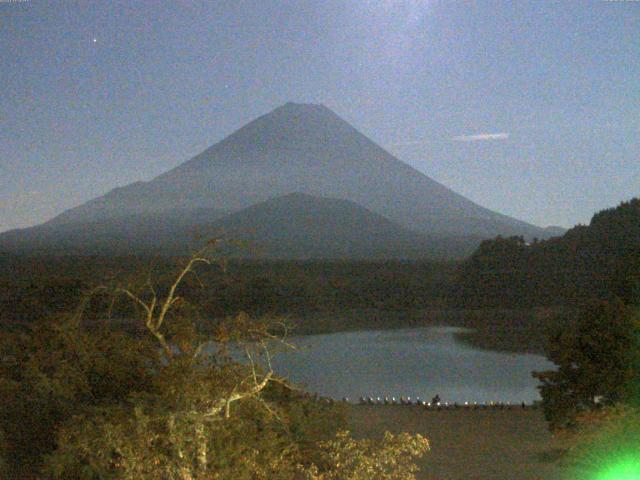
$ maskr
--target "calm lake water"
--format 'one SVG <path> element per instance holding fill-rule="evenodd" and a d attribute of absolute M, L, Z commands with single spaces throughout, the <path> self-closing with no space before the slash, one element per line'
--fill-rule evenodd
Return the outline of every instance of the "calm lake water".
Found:
<path fill-rule="evenodd" d="M 501 353 L 475 349 L 457 340 L 453 334 L 464 330 L 451 327 L 429 327 L 423 328 L 376 331 L 361 331 L 299 337 L 290 340 L 299 350 L 277 354 L 273 362 L 274 370 L 311 392 L 337 399 L 346 397 L 355 402 L 360 396 L 383 397 L 417 397 L 429 401 L 437 392 L 443 402 L 531 402 L 540 398 L 536 389 L 537 381 L 531 377 L 531 370 L 548 370 L 554 366 L 540 355 Z"/>

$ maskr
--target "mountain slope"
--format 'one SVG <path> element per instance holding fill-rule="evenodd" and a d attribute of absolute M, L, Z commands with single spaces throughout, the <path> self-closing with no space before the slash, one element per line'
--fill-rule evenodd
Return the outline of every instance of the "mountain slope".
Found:
<path fill-rule="evenodd" d="M 199 230 L 199 225 L 208 225 L 226 214 L 214 209 L 201 208 L 197 209 L 168 210 L 145 213 L 130 214 L 125 216 L 101 218 L 57 224 L 51 222 L 36 227 L 6 232 L 0 235 L 0 251 L 21 254 L 87 255 L 172 254 L 178 252 L 192 251 L 191 245 L 198 246 L 197 235 L 206 233 Z"/>
<path fill-rule="evenodd" d="M 0 235 L 0 252 L 31 254 L 104 255 L 151 254 L 188 254 L 198 249 L 208 238 L 223 237 L 232 241 L 219 253 L 248 258 L 306 259 L 461 258 L 470 254 L 482 240 L 477 237 L 461 237 L 433 238 L 409 230 L 350 201 L 317 197 L 298 193 L 292 193 L 262 202 L 228 215 L 216 210 L 200 209 L 190 211 L 175 210 L 80 222 L 72 222 L 59 225 L 47 224 L 22 231 L 18 230 Z M 236 240 L 247 243 L 248 247 L 238 247 Z"/>
<path fill-rule="evenodd" d="M 405 227 L 430 234 L 492 237 L 498 234 L 547 237 L 544 230 L 481 207 L 441 185 L 391 155 L 324 106 L 290 103 L 256 119 L 194 158 L 148 182 L 138 182 L 116 189 L 101 197 L 63 213 L 51 221 L 51 226 L 174 209 L 212 208 L 228 211 L 236 211 L 267 199 L 297 192 L 352 201 Z"/>

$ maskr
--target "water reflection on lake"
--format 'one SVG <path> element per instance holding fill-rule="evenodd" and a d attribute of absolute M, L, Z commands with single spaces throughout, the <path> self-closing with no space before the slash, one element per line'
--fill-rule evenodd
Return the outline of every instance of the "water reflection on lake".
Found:
<path fill-rule="evenodd" d="M 309 391 L 337 399 L 348 397 L 355 402 L 360 396 L 383 397 L 402 396 L 419 397 L 428 400 L 438 392 L 443 402 L 531 402 L 540 398 L 530 371 L 551 369 L 553 365 L 540 355 L 500 353 L 475 349 L 457 340 L 453 334 L 463 330 L 451 327 L 428 327 L 399 330 L 343 332 L 333 334 L 298 337 L 291 340 L 299 349 L 295 352 L 279 353 L 273 361 L 274 369 Z"/>

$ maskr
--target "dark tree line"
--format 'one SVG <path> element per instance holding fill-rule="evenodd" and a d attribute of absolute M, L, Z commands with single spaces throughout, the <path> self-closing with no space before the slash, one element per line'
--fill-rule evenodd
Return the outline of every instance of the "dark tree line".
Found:
<path fill-rule="evenodd" d="M 511 306 L 526 307 L 540 305 L 581 305 L 592 299 L 608 300 L 618 296 L 626 303 L 637 303 L 640 299 L 640 198 L 635 198 L 616 207 L 596 213 L 588 226 L 579 225 L 568 231 L 564 236 L 542 241 L 525 242 L 522 237 L 499 238 L 484 241 L 460 270 L 453 300 L 466 306 Z"/>
<path fill-rule="evenodd" d="M 457 264 L 452 262 L 354 262 L 350 261 L 274 262 L 246 262 L 229 263 L 225 272 L 205 266 L 199 272 L 199 280 L 191 278 L 181 284 L 181 293 L 197 301 L 202 316 L 212 319 L 236 314 L 242 311 L 255 315 L 270 314 L 296 314 L 317 311 L 338 311 L 352 309 L 406 310 L 426 308 L 443 304 L 454 279 Z M 75 307 L 86 292 L 97 282 L 126 284 L 141 274 L 149 274 L 156 278 L 161 289 L 170 283 L 173 259 L 154 258 L 28 257 L 0 258 L 0 325 L 12 325 L 37 322 L 56 314 L 66 312 Z M 112 307 L 112 317 L 131 318 L 131 307 L 122 301 Z M 88 317 L 104 311 L 106 305 L 95 299 L 86 312 Z"/>

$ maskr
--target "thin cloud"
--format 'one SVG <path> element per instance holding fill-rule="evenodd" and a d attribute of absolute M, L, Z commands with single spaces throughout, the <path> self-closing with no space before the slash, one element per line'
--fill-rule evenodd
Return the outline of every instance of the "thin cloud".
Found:
<path fill-rule="evenodd" d="M 484 133 L 468 135 L 456 136 L 450 139 L 454 141 L 465 142 L 488 141 L 505 140 L 510 137 L 510 133 L 501 132 L 499 133 Z M 388 144 L 391 147 L 398 147 L 422 145 L 432 143 L 425 140 L 410 140 L 408 141 L 401 141 Z"/>
<path fill-rule="evenodd" d="M 504 133 L 486 133 L 476 134 L 470 135 L 456 136 L 451 139 L 454 141 L 467 142 L 484 141 L 501 140 L 505 140 L 509 138 L 510 134 L 502 132 Z"/>
<path fill-rule="evenodd" d="M 422 141 L 418 140 L 420 141 L 413 141 L 397 142 L 391 143 L 388 145 L 393 147 L 397 146 L 406 146 L 421 145 L 430 143 L 426 141 Z"/>

